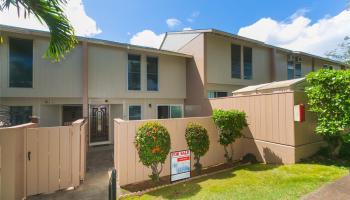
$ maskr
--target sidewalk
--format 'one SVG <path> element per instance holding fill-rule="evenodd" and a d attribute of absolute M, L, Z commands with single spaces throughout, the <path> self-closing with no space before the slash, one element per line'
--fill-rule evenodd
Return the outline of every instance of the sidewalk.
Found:
<path fill-rule="evenodd" d="M 302 200 L 350 200 L 350 175 L 348 175 L 340 179 L 335 182 L 328 184 L 313 192 L 302 198 Z"/>

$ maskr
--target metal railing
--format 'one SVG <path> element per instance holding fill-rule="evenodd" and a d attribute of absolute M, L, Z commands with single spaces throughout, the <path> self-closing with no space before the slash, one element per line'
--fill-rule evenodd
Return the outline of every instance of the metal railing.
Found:
<path fill-rule="evenodd" d="M 116 180 L 116 169 L 113 169 L 110 174 L 109 181 L 109 200 L 116 200 L 117 195 Z"/>

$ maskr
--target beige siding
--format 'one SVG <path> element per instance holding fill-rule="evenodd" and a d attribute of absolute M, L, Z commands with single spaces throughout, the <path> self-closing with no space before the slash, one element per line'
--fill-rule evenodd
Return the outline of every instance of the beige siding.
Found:
<path fill-rule="evenodd" d="M 151 173 L 151 170 L 143 165 L 139 160 L 138 154 L 135 148 L 134 141 L 136 131 L 138 127 L 148 121 L 127 121 L 115 120 L 115 132 L 117 136 L 115 139 L 115 165 L 118 175 L 118 184 L 121 186 L 132 183 L 148 180 Z M 211 118 L 207 117 L 203 117 L 199 118 L 190 118 L 176 119 L 158 120 L 161 124 L 165 126 L 169 132 L 171 139 L 171 148 L 170 152 L 188 149 L 184 136 L 186 127 L 189 122 L 194 122 L 200 124 L 207 129 L 210 141 L 209 151 L 201 158 L 201 163 L 204 167 L 216 165 L 225 162 L 223 147 L 218 142 L 218 136 L 216 127 Z M 165 176 L 170 174 L 170 160 L 168 156 L 165 162 L 161 176 Z M 240 147 L 240 142 L 238 141 L 234 144 L 235 160 L 241 157 Z M 193 156 L 192 154 L 192 163 L 194 163 Z"/>
<path fill-rule="evenodd" d="M 233 97 L 213 99 L 210 100 L 212 109 L 235 109 L 244 111 L 247 116 L 247 121 L 249 125 L 244 131 L 245 137 L 257 140 L 276 143 L 283 145 L 295 146 L 294 131 L 294 127 L 293 108 L 294 104 L 293 93 L 282 93 L 280 94 L 276 94 L 256 95 Z"/>
<path fill-rule="evenodd" d="M 24 35 L 11 34 L 8 36 L 26 39 L 33 39 L 33 88 L 9 88 L 9 47 L 7 34 L 4 38 L 4 43 L 0 47 L 0 66 L 1 76 L 0 80 L 1 82 L 0 86 L 2 89 L 2 93 L 3 97 L 81 97 L 82 85 L 81 77 L 82 71 L 82 55 L 81 46 L 79 45 L 62 59 L 60 63 L 54 63 L 47 59 L 43 58 L 48 46 L 48 40 L 43 38 Z"/>
<path fill-rule="evenodd" d="M 89 97 L 92 98 L 180 98 L 184 99 L 186 96 L 186 59 L 179 57 L 163 55 L 148 54 L 143 52 L 128 52 L 124 50 L 116 48 L 110 48 L 101 46 L 91 45 L 89 48 Z M 128 91 L 127 86 L 127 71 L 128 53 L 141 55 L 141 91 Z M 154 56 L 158 57 L 159 81 L 159 91 L 147 91 L 147 70 L 146 57 L 148 56 Z"/>
<path fill-rule="evenodd" d="M 253 44 L 241 41 L 229 39 L 229 38 L 211 34 L 207 34 L 207 51 L 206 55 L 207 65 L 207 79 L 208 83 L 220 84 L 224 84 L 241 85 L 243 86 L 261 83 L 268 82 L 270 81 L 270 50 L 267 48 L 257 46 Z M 252 80 L 248 80 L 231 78 L 231 44 L 237 44 L 242 46 L 251 47 L 253 50 L 253 69 Z M 243 76 L 243 70 L 241 70 L 242 74 Z"/>

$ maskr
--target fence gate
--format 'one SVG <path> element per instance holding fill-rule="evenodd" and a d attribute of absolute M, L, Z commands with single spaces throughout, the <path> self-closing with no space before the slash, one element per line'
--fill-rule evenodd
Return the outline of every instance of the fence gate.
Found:
<path fill-rule="evenodd" d="M 51 193 L 61 189 L 78 186 L 80 182 L 80 161 L 81 163 L 80 154 L 80 123 L 78 127 L 70 126 L 35 128 L 30 128 L 26 130 L 26 140 L 25 138 L 26 146 L 26 192 L 27 196 L 43 193 Z"/>

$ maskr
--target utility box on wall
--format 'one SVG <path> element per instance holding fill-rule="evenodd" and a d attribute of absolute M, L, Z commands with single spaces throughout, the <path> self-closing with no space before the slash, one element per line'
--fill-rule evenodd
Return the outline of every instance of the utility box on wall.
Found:
<path fill-rule="evenodd" d="M 297 104 L 299 105 L 294 105 L 294 121 L 299 122 L 301 122 L 305 121 L 305 106 L 302 104 Z"/>

